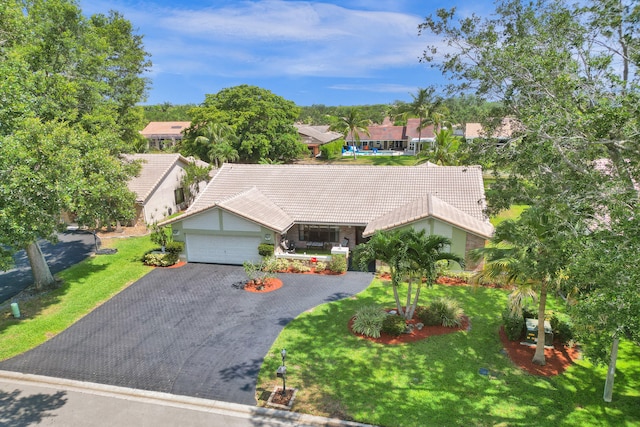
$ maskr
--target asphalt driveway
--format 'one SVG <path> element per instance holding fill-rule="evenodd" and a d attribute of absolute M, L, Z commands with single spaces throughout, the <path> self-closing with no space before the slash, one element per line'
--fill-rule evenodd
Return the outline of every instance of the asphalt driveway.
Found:
<path fill-rule="evenodd" d="M 58 233 L 58 241 L 55 245 L 43 239 L 39 242 L 43 253 L 53 275 L 83 260 L 91 255 L 95 249 L 95 242 L 93 234 L 85 231 L 69 231 L 62 233 Z M 11 298 L 19 293 L 28 286 L 33 283 L 33 277 L 26 252 L 24 250 L 17 252 L 14 256 L 16 267 L 5 272 L 0 271 L 0 303 Z"/>
<path fill-rule="evenodd" d="M 370 273 L 352 272 L 338 276 L 287 274 L 279 275 L 284 284 L 279 290 L 263 294 L 247 292 L 233 286 L 247 279 L 242 267 L 190 263 L 177 269 L 156 269 L 62 333 L 40 346 L 24 354 L 0 363 L 0 369 L 212 399 L 255 406 L 256 379 L 265 355 L 284 326 L 301 313 L 322 303 L 348 297 L 365 289 L 373 278 Z"/>

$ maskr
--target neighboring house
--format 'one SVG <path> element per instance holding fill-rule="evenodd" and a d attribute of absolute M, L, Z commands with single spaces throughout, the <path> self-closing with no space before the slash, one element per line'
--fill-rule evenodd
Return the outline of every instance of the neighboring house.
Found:
<path fill-rule="evenodd" d="M 395 126 L 387 119 L 380 125 L 374 125 L 368 126 L 369 135 L 363 132 L 359 132 L 360 144 L 356 144 L 358 149 L 365 150 L 374 149 L 403 151 L 409 154 L 414 154 L 422 150 L 425 143 L 431 144 L 434 140 L 434 129 L 433 125 L 426 126 L 421 132 L 417 129 L 420 121 L 418 118 L 409 118 L 407 122 L 406 126 Z M 350 132 L 345 139 L 349 145 L 352 140 L 352 136 Z"/>
<path fill-rule="evenodd" d="M 191 125 L 191 122 L 185 121 L 180 121 L 178 122 L 150 122 L 140 133 L 148 140 L 149 148 L 153 148 L 158 150 L 162 150 L 167 147 L 174 146 L 183 139 L 183 131 Z"/>
<path fill-rule="evenodd" d="M 467 123 L 464 127 L 464 137 L 468 142 L 472 142 L 474 139 L 481 138 L 483 139 L 492 138 L 496 139 L 498 145 L 502 145 L 508 141 L 517 130 L 517 123 L 514 119 L 506 118 L 501 121 L 499 126 L 493 131 L 492 135 L 488 135 L 488 131 L 484 129 L 483 125 L 480 123 Z"/>
<path fill-rule="evenodd" d="M 122 155 L 125 159 L 131 161 L 136 160 L 141 162 L 141 170 L 138 176 L 131 179 L 128 184 L 128 188 L 136 194 L 136 222 L 150 223 L 161 220 L 174 213 L 187 208 L 184 190 L 181 183 L 185 168 L 193 160 L 184 157 L 177 154 L 140 154 Z M 208 166 L 207 162 L 195 161 L 201 166 Z"/>
<path fill-rule="evenodd" d="M 320 152 L 320 147 L 323 145 L 342 138 L 342 134 L 336 132 L 330 131 L 328 125 L 316 126 L 295 123 L 297 129 L 302 142 L 306 144 L 310 152 L 311 156 L 316 157 Z"/>
<path fill-rule="evenodd" d="M 492 236 L 493 228 L 484 214 L 485 200 L 482 172 L 479 167 L 398 166 L 310 165 L 264 165 L 224 164 L 185 214 L 165 222 L 173 225 L 174 239 L 184 241 L 187 260 L 191 262 L 234 264 L 260 260 L 257 250 L 259 243 L 273 243 L 277 249 L 285 239 L 295 243 L 298 254 L 308 247 L 330 247 L 345 243 L 350 249 L 363 242 L 376 231 L 410 227 L 445 236 L 452 240 L 451 251 L 464 257 L 472 249 L 484 246 L 486 240 Z"/>

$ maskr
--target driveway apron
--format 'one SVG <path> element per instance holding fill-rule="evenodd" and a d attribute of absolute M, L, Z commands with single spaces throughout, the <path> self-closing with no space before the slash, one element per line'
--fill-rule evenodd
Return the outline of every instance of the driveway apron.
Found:
<path fill-rule="evenodd" d="M 247 279 L 242 267 L 190 263 L 180 268 L 154 270 L 57 336 L 31 351 L 0 363 L 0 369 L 212 399 L 243 404 L 256 405 L 255 392 L 257 376 L 265 355 L 284 326 L 300 314 L 322 303 L 348 297 L 364 290 L 374 277 L 369 273 L 353 272 L 338 276 L 282 274 L 283 287 L 270 293 L 250 293 L 236 287 Z"/>

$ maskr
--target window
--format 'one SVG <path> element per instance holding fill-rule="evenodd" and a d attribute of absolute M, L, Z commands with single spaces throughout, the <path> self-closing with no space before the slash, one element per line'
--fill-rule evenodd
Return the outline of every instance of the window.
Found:
<path fill-rule="evenodd" d="M 299 241 L 338 242 L 339 240 L 339 227 L 335 226 L 328 226 L 306 225 L 299 225 Z"/>
<path fill-rule="evenodd" d="M 183 188 L 178 188 L 174 190 L 174 194 L 176 206 L 177 205 L 184 203 L 184 193 Z"/>

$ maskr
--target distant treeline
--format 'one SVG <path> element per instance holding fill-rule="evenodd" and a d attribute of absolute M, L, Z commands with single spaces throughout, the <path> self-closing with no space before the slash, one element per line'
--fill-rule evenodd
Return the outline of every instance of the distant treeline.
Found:
<path fill-rule="evenodd" d="M 330 125 L 330 117 L 342 117 L 347 115 L 347 111 L 353 108 L 358 108 L 361 117 L 367 119 L 376 124 L 381 124 L 386 117 L 393 114 L 404 102 L 399 101 L 389 104 L 382 104 L 351 106 L 328 106 L 321 104 L 316 104 L 309 106 L 299 106 L 300 114 L 297 121 L 303 123 L 313 125 Z M 445 99 L 441 101 L 446 108 L 447 121 L 454 123 L 480 122 L 485 118 L 490 116 L 492 109 L 497 105 L 471 95 L 466 95 L 458 97 Z M 174 105 L 170 103 L 143 106 L 144 116 L 147 123 L 151 121 L 191 121 L 189 110 L 198 105 L 194 104 Z M 395 118 L 397 124 L 401 124 L 403 118 Z"/>

